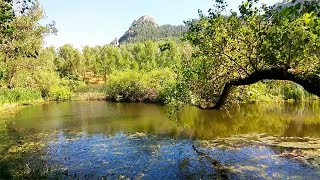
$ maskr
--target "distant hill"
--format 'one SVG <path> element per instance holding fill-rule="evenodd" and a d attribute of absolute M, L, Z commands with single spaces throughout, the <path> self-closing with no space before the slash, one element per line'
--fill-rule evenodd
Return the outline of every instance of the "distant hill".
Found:
<path fill-rule="evenodd" d="M 287 7 L 294 5 L 298 3 L 303 3 L 307 0 L 282 0 L 284 1 L 275 4 L 276 6 Z"/>
<path fill-rule="evenodd" d="M 127 43 L 140 42 L 148 40 L 154 40 L 170 38 L 180 38 L 182 33 L 186 31 L 186 27 L 183 25 L 178 26 L 170 25 L 165 25 L 159 26 L 153 17 L 149 16 L 143 16 L 136 20 L 134 21 L 130 27 L 125 33 L 119 40 L 119 43 Z"/>
<path fill-rule="evenodd" d="M 275 4 L 276 7 L 287 7 L 295 5 L 299 3 L 303 4 L 306 3 L 320 3 L 320 1 L 318 0 L 283 0 L 282 2 L 278 3 Z"/>

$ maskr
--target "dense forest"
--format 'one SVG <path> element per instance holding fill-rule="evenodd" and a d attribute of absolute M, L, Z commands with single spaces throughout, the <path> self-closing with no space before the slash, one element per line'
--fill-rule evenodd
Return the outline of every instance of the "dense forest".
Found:
<path fill-rule="evenodd" d="M 188 103 L 203 108 L 217 108 L 227 102 L 246 102 L 296 100 L 300 101 L 311 100 L 317 98 L 311 94 L 319 95 L 319 74 L 320 21 L 318 13 L 319 3 L 315 1 L 284 7 L 266 7 L 256 8 L 255 1 L 250 0 L 241 5 L 238 12 L 232 12 L 225 17 L 226 5 L 223 1 L 217 1 L 215 8 L 211 9 L 207 15 L 200 12 L 199 19 L 187 21 L 184 26 L 158 26 L 152 19 L 144 17 L 133 23 L 128 32 L 121 38 L 119 46 L 108 45 L 92 47 L 87 46 L 80 50 L 68 44 L 59 48 L 43 46 L 44 37 L 50 34 L 58 33 L 54 23 L 44 26 L 39 23 L 43 16 L 43 12 L 37 0 L 23 1 L 10 1 L 0 0 L 0 38 L 0 105 L 19 103 L 26 104 L 46 100 L 69 100 L 86 96 L 82 99 L 95 99 L 95 95 L 114 101 L 140 101 L 166 103 Z"/>

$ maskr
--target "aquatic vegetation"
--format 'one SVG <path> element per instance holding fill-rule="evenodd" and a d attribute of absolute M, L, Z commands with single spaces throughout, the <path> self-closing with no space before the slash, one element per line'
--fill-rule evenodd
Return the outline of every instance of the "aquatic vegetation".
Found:
<path fill-rule="evenodd" d="M 302 162 L 302 159 L 285 156 L 285 151 L 281 151 L 274 145 L 280 143 L 287 143 L 280 138 L 257 134 L 237 136 L 226 138 L 219 138 L 215 140 L 209 141 L 174 139 L 163 137 L 158 137 L 142 133 L 128 134 L 120 133 L 110 136 L 102 134 L 97 134 L 88 136 L 80 133 L 72 133 L 68 134 L 57 132 L 50 135 L 46 141 L 46 145 L 42 150 L 42 156 L 37 157 L 30 161 L 24 161 L 28 165 L 21 169 L 14 177 L 41 177 L 37 168 L 46 167 L 42 170 L 44 177 L 52 178 L 100 178 L 115 179 L 124 178 L 135 179 L 139 178 L 148 179 L 160 178 L 169 179 L 184 179 L 189 178 L 193 179 L 232 178 L 299 178 L 303 177 L 308 179 L 318 177 L 320 172 L 319 164 L 314 161 L 307 160 Z M 281 144 L 281 149 L 289 149 L 293 152 L 298 149 Z M 319 140 L 313 139 L 309 142 L 305 141 L 305 145 Z M 20 159 L 11 159 L 15 162 L 24 162 Z M 314 157 L 320 157 L 320 154 L 314 154 Z M 31 148 L 35 145 L 31 143 Z M 24 173 L 20 173 L 23 169 Z"/>

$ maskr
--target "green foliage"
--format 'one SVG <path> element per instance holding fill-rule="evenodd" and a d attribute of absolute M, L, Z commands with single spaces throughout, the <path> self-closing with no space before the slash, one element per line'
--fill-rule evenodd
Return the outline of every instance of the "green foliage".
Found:
<path fill-rule="evenodd" d="M 68 88 L 73 92 L 79 91 L 77 90 L 80 89 L 86 86 L 86 84 L 82 81 L 76 79 L 68 78 L 63 78 L 61 81 L 60 86 L 64 86 Z"/>
<path fill-rule="evenodd" d="M 305 94 L 303 88 L 299 86 L 290 84 L 288 84 L 283 87 L 283 98 L 286 100 L 291 100 L 300 101 L 304 99 Z"/>
<path fill-rule="evenodd" d="M 58 57 L 55 62 L 57 66 L 58 70 L 59 74 L 60 72 L 61 77 L 71 76 L 75 75 L 79 75 L 82 71 L 81 67 L 83 67 L 81 63 L 83 62 L 82 59 L 83 57 L 81 53 L 76 49 L 72 47 L 72 45 L 67 44 L 59 48 L 58 53 Z"/>
<path fill-rule="evenodd" d="M 142 79 L 142 75 L 138 72 L 134 71 L 127 71 L 123 72 L 119 71 L 115 71 L 110 76 L 108 81 L 106 85 L 106 91 L 112 100 L 117 101 L 142 101 L 144 97 L 144 85 L 141 79 Z"/>
<path fill-rule="evenodd" d="M 157 70 L 151 71 L 147 73 L 136 71 L 116 71 L 111 74 L 107 82 L 106 87 L 106 92 L 110 99 L 114 101 L 125 101 L 129 102 L 138 101 L 161 102 L 165 102 L 171 94 L 168 93 L 175 84 L 175 74 L 169 69 L 162 70 Z"/>
<path fill-rule="evenodd" d="M 252 85 L 240 88 L 235 89 L 232 93 L 231 95 L 232 99 L 233 99 L 239 102 L 249 103 L 262 102 L 267 102 L 276 101 L 280 100 L 281 96 L 280 94 L 275 96 L 272 94 L 272 90 L 270 88 L 269 90 L 268 83 L 266 82 L 261 82 Z M 282 86 L 278 86 L 280 89 Z M 273 86 L 276 87 L 278 87 L 277 86 Z"/>
<path fill-rule="evenodd" d="M 162 70 L 154 70 L 144 75 L 143 79 L 148 90 L 149 94 L 155 93 L 156 91 L 156 101 L 160 102 L 167 103 L 173 99 L 174 98 L 174 92 L 176 88 L 176 75 L 171 69 L 167 68 L 166 68 Z"/>
<path fill-rule="evenodd" d="M 81 69 L 85 72 L 94 72 L 100 75 L 106 76 L 117 70 L 123 71 L 128 70 L 134 70 L 149 71 L 168 67 L 174 69 L 176 69 L 180 64 L 183 52 L 183 51 L 187 45 L 182 43 L 179 44 L 172 40 L 158 41 L 153 41 L 149 40 L 147 41 L 138 43 L 121 45 L 120 47 L 116 47 L 109 45 L 93 47 L 84 47 L 83 52 L 84 62 L 80 63 L 81 65 Z"/>
<path fill-rule="evenodd" d="M 5 67 L 1 71 L 2 76 L 1 80 L 1 84 L 10 88 L 15 88 L 15 81 L 20 81 L 16 77 L 18 72 L 27 71 L 35 71 L 42 68 L 41 67 L 45 64 L 38 61 L 42 50 L 43 36 L 50 32 L 53 26 L 44 27 L 39 22 L 43 16 L 42 10 L 41 10 L 37 1 L 30 0 L 26 1 L 0 1 L 1 11 L 1 20 L 6 22 L 1 22 L 1 26 L 3 25 L 5 30 L 0 32 L 0 36 L 1 40 L 0 44 L 1 60 Z M 5 3 L 7 7 L 2 8 Z M 15 3 L 20 4 L 17 7 Z"/>
<path fill-rule="evenodd" d="M 222 90 L 227 82 L 246 79 L 256 72 L 262 71 L 277 67 L 282 68 L 293 74 L 302 78 L 308 75 L 319 76 L 320 28 L 320 17 L 315 9 L 319 9 L 319 1 L 313 1 L 313 3 L 297 4 L 299 5 L 280 8 L 263 6 L 259 7 L 256 0 L 250 0 L 246 1 L 240 6 L 239 13 L 232 11 L 230 15 L 225 16 L 226 6 L 225 1 L 217 0 L 214 8 L 210 9 L 208 16 L 200 12 L 199 19 L 186 22 L 189 31 L 183 37 L 190 42 L 196 49 L 191 60 L 182 62 L 183 72 L 186 76 L 185 81 L 188 85 L 189 89 L 200 103 L 203 101 L 213 104 L 217 101 Z"/>
<path fill-rule="evenodd" d="M 71 99 L 73 94 L 72 94 L 71 90 L 67 87 L 54 85 L 50 87 L 50 90 L 48 94 L 48 98 L 51 100 L 57 101 L 61 101 L 70 100 Z"/>
<path fill-rule="evenodd" d="M 14 14 L 12 5 L 13 4 L 8 1 L 2 0 L 0 0 L 0 29 L 1 45 L 6 42 L 3 42 L 4 38 L 9 35 L 12 34 L 13 30 L 13 28 L 14 27 L 10 26 L 10 22 L 14 19 Z"/>
<path fill-rule="evenodd" d="M 95 93 L 105 93 L 106 89 L 105 90 L 105 85 L 85 85 L 87 86 L 83 86 L 77 89 L 79 90 L 75 91 L 78 93 L 88 93 L 86 92 Z"/>
<path fill-rule="evenodd" d="M 9 90 L 11 89 L 0 89 L 0 104 L 12 104 L 17 103 L 21 104 L 28 103 L 33 103 L 31 102 L 42 100 L 41 93 L 40 91 L 35 89 L 21 88 L 16 88 L 16 89 Z"/>
<path fill-rule="evenodd" d="M 208 15 L 201 13 L 199 19 L 186 22 L 186 26 L 173 26 L 169 25 L 159 26 L 148 16 L 134 22 L 127 33 L 120 39 L 121 45 L 117 46 L 108 45 L 92 47 L 87 46 L 81 51 L 68 44 L 57 49 L 53 47 L 43 48 L 43 36 L 56 31 L 53 24 L 43 26 L 39 23 L 43 16 L 38 1 L 22 1 L 21 8 L 13 9 L 14 5 L 12 1 L 0 0 L 0 88 L 4 89 L 8 88 L 13 90 L 6 90 L 9 100 L 1 100 L 5 103 L 19 101 L 30 101 L 22 95 L 14 95 L 26 93 L 26 97 L 31 96 L 30 100 L 39 98 L 26 92 L 39 91 L 43 98 L 54 100 L 70 100 L 74 92 L 86 92 L 91 91 L 103 96 L 107 93 L 113 101 L 138 101 L 161 102 L 169 103 L 179 101 L 183 101 L 194 104 L 204 102 L 215 102 L 226 82 L 234 79 L 245 78 L 257 71 L 275 67 L 287 67 L 291 71 L 301 76 L 308 74 L 319 76 L 320 72 L 319 56 L 320 38 L 320 22 L 315 4 L 308 6 L 296 5 L 281 9 L 264 7 L 258 8 L 254 0 L 244 2 L 240 7 L 240 14 L 233 12 L 227 17 L 224 13 L 227 4 L 221 0 L 210 10 Z M 302 91 L 301 87 L 283 84 L 272 84 L 264 80 L 264 82 L 232 91 L 233 101 L 247 102 L 266 101 L 282 99 L 303 100 L 312 96 Z M 106 81 L 106 86 L 95 88 L 84 83 L 87 73 L 94 75 L 99 83 Z M 189 42 L 183 42 L 176 40 L 188 29 L 184 37 Z"/>

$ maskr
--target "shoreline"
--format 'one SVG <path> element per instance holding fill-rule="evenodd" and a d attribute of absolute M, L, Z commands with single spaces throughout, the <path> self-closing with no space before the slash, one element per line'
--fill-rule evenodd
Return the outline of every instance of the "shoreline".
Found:
<path fill-rule="evenodd" d="M 156 104 L 165 105 L 165 103 L 145 100 L 146 101 L 116 101 L 107 95 L 103 93 L 90 92 L 87 92 L 83 93 L 77 93 L 69 100 L 64 101 L 48 100 L 43 99 L 32 102 L 22 103 L 8 103 L 0 105 L 0 116 L 7 113 L 8 112 L 15 111 L 15 109 L 19 109 L 19 110 L 23 108 L 28 107 L 39 104 L 46 104 L 54 102 L 79 102 L 84 101 L 82 102 L 95 101 L 102 101 L 114 103 L 137 103 Z M 240 106 L 238 105 L 248 104 L 267 103 L 271 103 L 278 102 L 276 103 L 294 104 L 309 103 L 320 102 L 319 99 L 314 99 L 312 100 L 297 101 L 291 100 L 284 100 L 278 101 L 280 100 L 270 101 L 262 101 L 248 102 L 232 103 L 231 106 L 235 105 Z M 190 104 L 185 104 L 191 106 L 195 107 L 194 105 Z"/>

